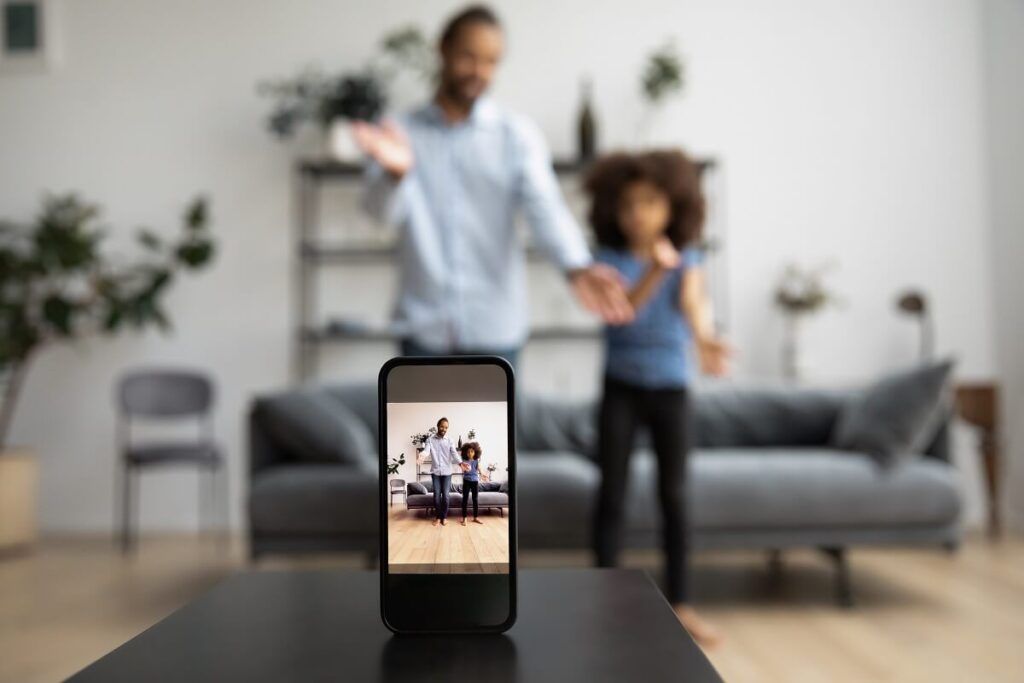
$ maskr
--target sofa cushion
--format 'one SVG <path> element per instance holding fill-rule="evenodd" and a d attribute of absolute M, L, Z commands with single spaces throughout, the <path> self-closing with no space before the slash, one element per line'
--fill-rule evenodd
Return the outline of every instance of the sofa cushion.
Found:
<path fill-rule="evenodd" d="M 691 403 L 694 443 L 696 447 L 711 448 L 823 445 L 827 444 L 847 392 L 807 389 L 781 386 L 747 386 L 739 387 L 729 384 L 710 383 L 696 387 Z"/>
<path fill-rule="evenodd" d="M 922 525 L 948 525 L 957 521 L 960 510 L 959 486 L 956 471 L 945 463 L 925 458 L 910 459 L 891 468 L 879 468 L 870 455 L 825 449 L 736 449 L 695 452 L 692 457 L 689 489 L 695 527 L 699 529 L 753 529 L 876 528 Z"/>
<path fill-rule="evenodd" d="M 836 448 L 870 453 L 883 465 L 891 465 L 902 457 L 923 452 L 932 440 L 951 408 L 952 400 L 950 381 L 953 365 L 951 360 L 939 363 L 922 365 L 884 377 L 849 399 L 840 414 L 831 441 Z"/>
<path fill-rule="evenodd" d="M 555 538 L 572 539 L 575 544 L 585 544 L 590 535 L 590 530 L 593 519 L 592 511 L 599 480 L 599 471 L 592 461 L 574 452 L 539 452 L 519 451 L 517 469 L 518 522 L 521 533 L 537 537 L 546 536 Z"/>
<path fill-rule="evenodd" d="M 375 468 L 376 446 L 372 435 L 362 420 L 344 405 L 326 393 L 316 389 L 302 389 L 260 399 L 256 407 L 257 417 L 270 438 L 295 461 L 314 463 L 337 463 Z"/>
<path fill-rule="evenodd" d="M 407 485 L 407 491 L 409 495 L 419 494 L 421 495 L 429 493 L 427 489 L 422 483 L 418 482 L 409 482 Z"/>
<path fill-rule="evenodd" d="M 571 401 L 534 395 L 521 397 L 517 404 L 517 446 L 525 451 L 553 451 L 590 453 L 596 440 L 596 406 L 594 402 Z"/>
<path fill-rule="evenodd" d="M 376 384 L 365 383 L 359 384 L 329 385 L 322 388 L 324 392 L 343 404 L 360 418 L 369 429 L 375 441 L 379 433 L 378 418 L 377 388 Z"/>
<path fill-rule="evenodd" d="M 375 535 L 378 527 L 378 499 L 376 474 L 359 468 L 322 464 L 298 464 L 290 466 L 270 468 L 259 473 L 251 483 L 249 501 L 250 523 L 254 532 L 264 534 L 332 534 L 343 533 Z"/>

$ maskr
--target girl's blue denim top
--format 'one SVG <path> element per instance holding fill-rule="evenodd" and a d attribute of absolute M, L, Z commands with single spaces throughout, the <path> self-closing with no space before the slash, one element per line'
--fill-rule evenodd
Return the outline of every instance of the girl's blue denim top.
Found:
<path fill-rule="evenodd" d="M 635 312 L 635 318 L 631 324 L 617 326 L 607 325 L 604 332 L 605 348 L 605 375 L 615 379 L 645 388 L 683 388 L 690 382 L 690 370 L 686 355 L 691 333 L 681 309 L 680 296 L 682 275 L 686 268 L 699 266 L 704 256 L 696 248 L 686 248 L 681 253 L 680 265 L 666 274 L 651 297 Z M 630 287 L 634 286 L 643 275 L 649 264 L 637 259 L 629 250 L 601 247 L 594 256 L 597 261 L 611 265 L 623 275 Z"/>
<path fill-rule="evenodd" d="M 464 460 L 462 461 L 470 466 L 470 470 L 463 473 L 463 481 L 479 481 L 479 459 L 473 459 L 471 460 Z"/>

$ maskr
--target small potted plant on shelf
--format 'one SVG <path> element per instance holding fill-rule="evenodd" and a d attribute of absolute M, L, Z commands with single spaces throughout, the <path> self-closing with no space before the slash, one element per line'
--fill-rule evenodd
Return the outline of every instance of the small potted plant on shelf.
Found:
<path fill-rule="evenodd" d="M 292 78 L 260 82 L 257 87 L 258 93 L 276 100 L 268 121 L 268 128 L 279 138 L 290 138 L 301 124 L 311 122 L 319 124 L 325 133 L 327 151 L 335 160 L 352 163 L 359 160 L 360 153 L 352 138 L 350 125 L 354 121 L 374 121 L 380 117 L 388 103 L 387 89 L 400 71 L 407 70 L 426 78 L 435 72 L 433 53 L 419 28 L 410 26 L 388 33 L 381 42 L 380 51 L 362 68 L 329 73 L 315 67 L 308 67 Z"/>
<path fill-rule="evenodd" d="M 213 258 L 214 246 L 208 227 L 208 209 L 204 199 L 195 199 L 185 213 L 181 232 L 170 241 L 146 229 L 139 230 L 137 240 L 145 255 L 132 262 L 111 258 L 100 249 L 107 232 L 98 224 L 99 208 L 72 195 L 46 197 L 40 215 L 28 225 L 0 221 L 0 548 L 30 546 L 35 536 L 35 491 L 37 476 L 32 448 L 12 446 L 7 439 L 27 372 L 39 353 L 47 348 L 98 333 L 111 335 L 128 328 L 139 330 L 153 326 L 166 330 L 170 325 L 163 303 L 167 290 L 181 271 L 202 269 Z"/>
<path fill-rule="evenodd" d="M 827 263 L 818 267 L 805 269 L 795 264 L 791 264 L 787 266 L 776 288 L 774 295 L 775 302 L 784 315 L 786 325 L 782 353 L 783 376 L 790 380 L 799 380 L 805 371 L 799 341 L 800 326 L 803 320 L 820 311 L 828 305 L 840 303 L 840 298 L 826 287 L 824 279 L 827 272 L 834 267 L 834 263 Z"/>
<path fill-rule="evenodd" d="M 386 95 L 379 75 L 371 70 L 333 75 L 328 75 L 316 69 L 307 69 L 294 78 L 260 84 L 260 92 L 278 100 L 268 122 L 271 131 L 281 138 L 291 137 L 299 125 L 308 121 L 318 122 L 325 132 L 328 152 L 338 161 L 354 163 L 360 156 L 352 137 L 350 128 L 353 121 L 370 121 L 379 117 L 386 105 Z"/>
<path fill-rule="evenodd" d="M 658 114 L 672 97 L 681 94 L 684 84 L 684 65 L 674 40 L 669 39 L 661 46 L 649 54 L 644 64 L 640 79 L 640 88 L 645 107 L 638 127 L 637 136 L 639 144 L 649 144 L 654 142 Z"/>

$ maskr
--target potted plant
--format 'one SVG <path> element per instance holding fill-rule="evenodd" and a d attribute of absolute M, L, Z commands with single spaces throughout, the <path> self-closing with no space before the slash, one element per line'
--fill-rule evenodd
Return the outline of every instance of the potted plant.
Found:
<path fill-rule="evenodd" d="M 684 64 L 674 41 L 670 39 L 661 46 L 650 53 L 644 63 L 640 78 L 640 89 L 645 106 L 638 129 L 637 139 L 640 144 L 651 143 L 655 137 L 654 130 L 658 113 L 662 110 L 665 103 L 682 92 L 684 81 Z"/>
<path fill-rule="evenodd" d="M 774 299 L 776 304 L 782 312 L 785 320 L 785 334 L 782 351 L 783 376 L 790 380 L 799 380 L 805 371 L 800 353 L 799 336 L 801 322 L 809 316 L 818 312 L 828 305 L 840 303 L 839 297 L 827 288 L 824 281 L 825 274 L 834 266 L 831 262 L 815 268 L 805 269 L 793 264 L 787 266 L 775 290 Z"/>
<path fill-rule="evenodd" d="M 403 451 L 397 458 L 393 458 L 387 463 L 386 467 L 388 475 L 396 475 L 398 472 L 400 467 L 406 463 Z"/>
<path fill-rule="evenodd" d="M 268 122 L 270 129 L 281 138 L 291 137 L 302 122 L 312 121 L 320 124 L 326 134 L 327 149 L 334 159 L 345 162 L 355 161 L 360 155 L 350 132 L 351 122 L 359 120 L 372 121 L 381 114 L 386 104 L 386 97 L 379 75 L 370 70 L 340 74 L 331 76 L 314 69 L 307 69 L 294 78 L 265 83 L 260 86 L 261 92 L 278 100 Z"/>
<path fill-rule="evenodd" d="M 422 454 L 426 447 L 426 442 L 430 436 L 436 433 L 436 427 L 430 427 L 427 431 L 415 434 L 411 436 L 411 441 L 417 452 L 417 464 L 421 465 L 430 463 L 430 456 Z"/>
<path fill-rule="evenodd" d="M 360 153 L 352 138 L 351 125 L 352 121 L 373 121 L 379 118 L 388 103 L 387 88 L 398 73 L 405 69 L 424 76 L 434 73 L 435 68 L 432 53 L 421 31 L 413 26 L 388 33 L 382 41 L 380 51 L 364 68 L 330 74 L 313 67 L 307 68 L 293 78 L 261 82 L 258 86 L 258 92 L 276 101 L 268 120 L 269 129 L 280 138 L 290 138 L 301 124 L 311 122 L 319 124 L 325 134 L 327 151 L 335 160 L 352 163 L 360 159 Z"/>
<path fill-rule="evenodd" d="M 107 232 L 98 224 L 99 208 L 70 194 L 46 197 L 36 221 L 26 225 L 0 221 L 0 547 L 30 544 L 35 534 L 34 491 L 36 478 L 31 448 L 11 446 L 8 437 L 19 395 L 32 361 L 46 348 L 97 333 L 112 335 L 127 328 L 139 330 L 152 326 L 167 329 L 170 324 L 162 303 L 167 290 L 180 271 L 200 269 L 211 260 L 215 248 L 208 229 L 208 204 L 201 198 L 192 202 L 185 213 L 181 232 L 170 242 L 150 230 L 140 229 L 136 238 L 145 255 L 132 262 L 111 258 L 100 249 Z M 21 519 L 12 529 L 2 520 Z"/>

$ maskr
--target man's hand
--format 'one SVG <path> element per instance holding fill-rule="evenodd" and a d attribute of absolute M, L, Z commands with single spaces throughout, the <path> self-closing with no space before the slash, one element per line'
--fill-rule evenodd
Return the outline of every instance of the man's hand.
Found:
<path fill-rule="evenodd" d="M 702 373 L 714 376 L 723 376 L 729 373 L 730 360 L 733 354 L 733 349 L 728 343 L 716 337 L 696 341 L 695 345 L 700 368 Z"/>
<path fill-rule="evenodd" d="M 414 157 L 411 146 L 405 134 L 397 125 L 388 121 L 379 126 L 362 121 L 354 121 L 352 125 L 353 138 L 362 151 L 375 160 L 395 179 L 400 179 L 413 167 Z"/>
<path fill-rule="evenodd" d="M 598 315 L 608 324 L 619 325 L 631 322 L 634 317 L 633 308 L 629 301 L 625 281 L 616 269 L 605 264 L 593 264 L 587 267 L 571 271 L 569 275 L 572 288 L 576 297 L 585 308 Z"/>

